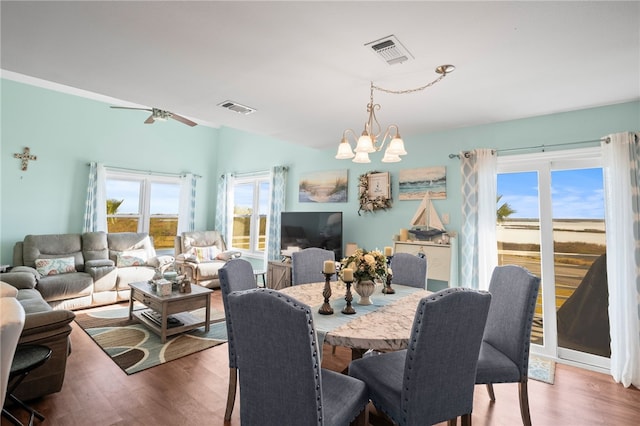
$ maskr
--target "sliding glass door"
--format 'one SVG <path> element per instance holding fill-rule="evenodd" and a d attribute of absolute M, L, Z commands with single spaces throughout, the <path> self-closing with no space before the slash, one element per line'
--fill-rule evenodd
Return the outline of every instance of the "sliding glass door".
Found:
<path fill-rule="evenodd" d="M 583 149 L 502 157 L 498 161 L 498 179 L 497 232 L 499 264 L 519 264 L 542 278 L 532 335 L 532 351 L 570 361 L 608 369 L 610 352 L 609 345 L 608 298 L 606 274 L 606 246 L 604 214 L 603 181 L 599 149 Z"/>

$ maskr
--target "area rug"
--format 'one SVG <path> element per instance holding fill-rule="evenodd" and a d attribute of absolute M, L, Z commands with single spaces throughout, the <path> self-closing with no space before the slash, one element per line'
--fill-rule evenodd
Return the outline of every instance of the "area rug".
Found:
<path fill-rule="evenodd" d="M 538 356 L 530 355 L 529 364 L 528 377 L 535 380 L 550 384 L 554 384 L 555 371 L 556 363 L 552 360 Z"/>
<path fill-rule="evenodd" d="M 128 307 L 116 306 L 109 306 L 76 312 L 76 322 L 125 373 L 130 375 L 155 366 L 219 345 L 227 341 L 226 328 L 224 320 L 224 313 L 212 309 L 210 315 L 210 332 L 205 332 L 203 327 L 184 333 L 168 337 L 166 342 L 162 343 L 160 337 L 135 319 L 128 320 Z M 190 312 L 204 319 L 205 308 Z"/>

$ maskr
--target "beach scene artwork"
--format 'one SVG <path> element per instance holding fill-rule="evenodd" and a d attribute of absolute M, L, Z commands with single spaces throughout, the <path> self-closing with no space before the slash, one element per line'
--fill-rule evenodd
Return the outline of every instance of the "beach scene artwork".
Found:
<path fill-rule="evenodd" d="M 348 170 L 343 170 L 310 172 L 302 175 L 299 184 L 299 202 L 312 202 L 317 203 L 340 202 L 347 202 Z"/>
<path fill-rule="evenodd" d="M 431 199 L 446 199 L 446 166 L 433 167 L 410 169 L 400 170 L 399 175 L 399 200 L 421 200 L 428 191 Z"/>

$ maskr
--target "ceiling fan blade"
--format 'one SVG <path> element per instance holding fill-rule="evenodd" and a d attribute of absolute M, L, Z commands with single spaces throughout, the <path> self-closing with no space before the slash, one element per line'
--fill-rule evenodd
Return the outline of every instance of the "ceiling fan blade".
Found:
<path fill-rule="evenodd" d="M 184 124 L 188 125 L 192 127 L 197 125 L 198 124 L 186 118 L 176 114 L 172 113 L 171 113 L 170 117 Z"/>
<path fill-rule="evenodd" d="M 144 122 L 146 124 L 153 124 L 155 120 L 154 121 L 153 114 L 149 116 Z"/>
<path fill-rule="evenodd" d="M 152 109 L 146 108 L 131 107 L 115 106 L 110 106 L 110 108 L 121 109 L 139 110 L 150 111 L 152 111 Z"/>

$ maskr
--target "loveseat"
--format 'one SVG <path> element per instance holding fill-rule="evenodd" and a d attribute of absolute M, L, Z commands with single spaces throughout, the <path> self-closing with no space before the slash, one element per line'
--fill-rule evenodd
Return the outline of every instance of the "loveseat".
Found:
<path fill-rule="evenodd" d="M 28 344 L 42 344 L 53 350 L 50 359 L 42 366 L 34 370 L 27 376 L 14 393 L 20 399 L 25 401 L 60 391 L 62 387 L 66 369 L 67 358 L 70 352 L 70 341 L 69 336 L 72 329 L 70 323 L 76 317 L 72 311 L 62 309 L 54 310 L 46 303 L 39 292 L 32 288 L 23 288 L 19 289 L 7 283 L 0 281 L 0 291 L 1 297 L 15 297 L 25 310 L 25 322 L 17 345 Z M 25 272 L 16 276 L 28 282 L 34 279 L 31 273 Z"/>
<path fill-rule="evenodd" d="M 120 233 L 89 232 L 80 234 L 27 235 L 24 240 L 15 244 L 13 256 L 13 267 L 9 272 L 0 274 L 0 279 L 9 283 L 20 289 L 35 289 L 53 309 L 77 309 L 120 302 L 129 300 L 130 290 L 128 284 L 132 282 L 149 280 L 153 277 L 157 268 L 164 269 L 173 265 L 173 256 L 157 256 L 150 236 L 146 233 Z"/>

